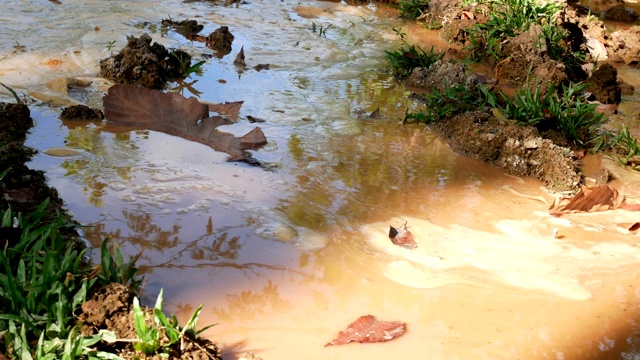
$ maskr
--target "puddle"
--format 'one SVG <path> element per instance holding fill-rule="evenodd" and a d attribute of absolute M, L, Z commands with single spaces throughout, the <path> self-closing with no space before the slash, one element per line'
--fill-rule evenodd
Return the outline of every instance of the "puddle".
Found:
<path fill-rule="evenodd" d="M 225 162 L 226 155 L 196 143 L 153 131 L 131 131 L 98 124 L 61 123 L 56 112 L 43 106 L 31 108 L 37 123 L 27 144 L 42 151 L 29 166 L 44 170 L 78 220 L 91 226 L 84 230 L 86 239 L 97 248 L 105 236 L 114 239 L 129 256 L 143 251 L 139 264 L 148 279 L 143 300 L 150 304 L 161 287 L 165 289 L 166 308 L 184 319 L 202 302 L 201 324 L 220 323 L 205 334 L 221 345 L 228 357 L 249 350 L 266 359 L 377 359 L 421 357 L 454 359 L 475 358 L 568 359 L 633 357 L 637 352 L 636 323 L 640 298 L 638 235 L 621 232 L 612 223 L 637 221 L 634 214 L 616 211 L 604 218 L 574 215 L 563 220 L 546 216 L 551 198 L 536 181 L 513 178 L 485 164 L 456 155 L 424 126 L 403 126 L 399 122 L 408 106 L 406 89 L 387 76 L 383 51 L 400 45 L 393 29 L 405 26 L 384 5 L 353 6 L 329 2 L 258 2 L 225 7 L 205 2 L 162 1 L 153 6 L 138 0 L 125 4 L 69 0 L 63 5 L 10 3 L 16 16 L 0 34 L 11 40 L 1 45 L 0 81 L 27 93 L 53 91 L 41 85 L 60 77 L 95 76 L 97 60 L 109 54 L 106 45 L 113 40 L 123 47 L 126 35 L 141 35 L 140 23 L 157 23 L 169 14 L 175 19 L 194 18 L 205 24 L 204 35 L 225 24 L 235 36 L 232 53 L 220 59 L 208 59 L 201 74 L 193 76 L 179 91 L 208 102 L 243 101 L 239 122 L 223 129 L 239 136 L 252 128 L 247 115 L 267 120 L 260 125 L 270 143 L 253 155 L 274 165 L 272 171 Z M 349 323 L 364 314 L 408 323 L 407 334 L 389 343 L 322 347 Z M 392 246 L 385 237 L 389 225 L 400 226 L 405 220 L 420 244 L 414 252 Z M 154 32 L 153 39 L 196 55 L 211 51 L 176 34 Z M 243 45 L 248 66 L 271 63 L 270 71 L 238 70 L 232 60 Z M 78 152 L 76 156 L 50 156 L 43 151 L 66 147 Z M 417 34 L 425 44 L 439 44 L 431 31 Z M 63 13 L 82 13 L 70 24 Z M 28 50 L 22 53 L 13 47 L 16 40 Z M 367 117 L 379 108 L 381 119 Z M 312 29 L 327 29 L 324 37 Z"/>

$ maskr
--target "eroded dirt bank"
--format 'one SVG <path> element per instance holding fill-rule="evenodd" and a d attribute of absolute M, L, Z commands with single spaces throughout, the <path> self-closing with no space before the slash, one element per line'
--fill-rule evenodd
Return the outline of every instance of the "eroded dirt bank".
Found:
<path fill-rule="evenodd" d="M 520 89 L 527 88 L 536 93 L 540 101 L 551 91 L 563 92 L 571 84 L 584 82 L 586 95 L 583 101 L 600 105 L 595 111 L 614 114 L 623 94 L 633 94 L 634 88 L 617 75 L 616 66 L 635 66 L 640 59 L 638 37 L 634 36 L 640 27 L 632 25 L 638 15 L 622 2 L 592 5 L 602 14 L 602 19 L 611 19 L 618 10 L 633 15 L 617 21 L 627 21 L 628 27 L 614 32 L 608 31 L 601 19 L 591 16 L 585 4 L 559 3 L 559 10 L 550 19 L 523 29 L 514 35 L 502 35 L 499 46 L 492 42 L 490 29 L 503 26 L 496 22 L 495 9 L 484 3 L 464 3 L 454 0 L 434 0 L 428 4 L 416 21 L 423 21 L 426 26 L 439 27 L 440 37 L 452 45 L 445 58 L 426 68 L 416 68 L 406 80 L 408 86 L 430 93 L 435 91 L 442 93 L 453 87 L 465 87 L 475 96 L 482 95 L 477 87 L 484 86 L 498 96 L 513 97 Z M 516 126 L 499 111 L 486 107 L 437 121 L 432 127 L 443 134 L 453 149 L 468 156 L 492 163 L 517 176 L 530 176 L 540 179 L 551 191 L 575 193 L 586 180 L 581 168 L 581 159 L 595 144 L 594 140 L 574 142 L 552 125 L 556 118 L 548 116 L 534 126 Z M 472 73 L 461 64 L 460 59 L 472 57 L 488 67 L 491 72 L 489 78 Z M 544 25 L 549 21 L 565 34 L 561 40 L 551 40 L 546 34 L 550 28 Z M 639 114 L 627 114 L 631 120 Z"/>

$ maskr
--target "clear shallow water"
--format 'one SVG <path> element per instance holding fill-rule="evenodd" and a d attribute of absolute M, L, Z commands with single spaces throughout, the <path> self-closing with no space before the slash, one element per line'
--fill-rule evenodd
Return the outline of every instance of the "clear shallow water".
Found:
<path fill-rule="evenodd" d="M 36 149 L 67 146 L 84 150 L 84 155 L 65 159 L 39 154 L 30 165 L 45 171 L 79 221 L 94 226 L 84 229 L 87 240 L 97 247 L 106 236 L 118 242 L 127 255 L 144 251 L 139 263 L 148 280 L 142 299 L 151 304 L 160 288 L 165 288 L 167 307 L 186 319 L 201 302 L 205 305 L 201 323 L 221 323 L 206 333 L 230 355 L 249 350 L 266 359 L 380 359 L 418 357 L 438 359 L 557 358 L 571 359 L 632 357 L 636 341 L 633 336 L 639 299 L 637 236 L 617 232 L 614 223 L 636 221 L 634 213 L 615 212 L 603 217 L 573 216 L 570 224 L 544 215 L 549 205 L 517 195 L 507 189 L 552 200 L 535 181 L 514 179 L 487 165 L 458 156 L 424 127 L 398 124 L 407 106 L 407 90 L 386 76 L 383 50 L 399 46 L 393 30 L 405 25 L 389 16 L 389 9 L 320 2 L 259 2 L 229 8 L 205 3 L 157 2 L 129 2 L 125 5 L 98 2 L 71 2 L 64 9 L 44 2 L 10 4 L 44 35 L 39 38 L 21 36 L 28 51 L 14 54 L 11 44 L 3 44 L 7 57 L 0 61 L 0 81 L 26 92 L 56 93 L 42 84 L 61 76 L 96 76 L 95 63 L 109 52 L 103 45 L 117 38 L 121 47 L 127 34 L 141 34 L 140 23 L 159 23 L 160 17 L 195 18 L 206 24 L 204 35 L 225 24 L 236 37 L 232 54 L 220 59 L 209 59 L 202 73 L 189 80 L 203 102 L 244 101 L 239 122 L 225 130 L 241 135 L 255 125 L 245 121 L 248 115 L 267 120 L 261 125 L 270 143 L 254 156 L 278 165 L 271 171 L 225 162 L 225 156 L 205 146 L 160 133 L 111 128 L 102 124 L 61 123 L 56 109 L 33 105 L 32 113 L 38 124 L 28 141 Z M 408 332 L 390 343 L 323 348 L 348 323 L 363 314 L 407 322 Z M 405 219 L 419 241 L 419 251 L 408 253 L 385 243 L 387 225 L 400 226 Z M 210 51 L 175 34 L 153 33 L 154 38 L 169 46 L 180 46 L 196 55 Z M 244 46 L 248 65 L 271 63 L 271 71 L 237 70 L 232 63 L 239 46 Z M 312 32 L 312 23 L 330 27 L 326 38 Z M 81 28 L 62 15 L 77 12 Z M 376 107 L 381 109 L 382 119 L 367 118 Z M 0 35 L 14 34 L 15 30 L 1 27 Z M 560 239 L 551 238 L 554 227 L 559 229 Z M 50 23 L 62 29 L 54 37 Z M 53 20 L 42 24 L 45 12 Z"/>

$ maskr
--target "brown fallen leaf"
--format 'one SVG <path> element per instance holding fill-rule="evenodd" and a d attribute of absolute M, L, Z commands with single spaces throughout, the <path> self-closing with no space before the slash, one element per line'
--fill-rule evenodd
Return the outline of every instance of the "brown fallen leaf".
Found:
<path fill-rule="evenodd" d="M 577 194 L 571 198 L 557 198 L 551 206 L 549 210 L 550 214 L 556 216 L 560 216 L 564 214 L 584 212 L 594 212 L 621 209 L 631 210 L 633 211 L 640 210 L 640 204 L 627 202 L 624 196 L 619 194 L 617 190 L 608 185 L 603 185 L 590 188 L 583 186 Z"/>
<path fill-rule="evenodd" d="M 401 246 L 407 248 L 412 249 L 417 247 L 415 240 L 412 233 L 407 229 L 407 222 L 402 227 L 396 228 L 390 225 L 389 237 L 393 244 Z"/>
<path fill-rule="evenodd" d="M 622 229 L 623 229 L 630 232 L 634 232 L 640 229 L 640 222 L 636 222 L 634 223 L 619 223 L 615 225 Z"/>
<path fill-rule="evenodd" d="M 335 339 L 325 345 L 325 346 L 341 345 L 353 342 L 367 343 L 378 342 L 385 342 L 398 337 L 404 334 L 406 330 L 406 323 L 395 321 L 390 322 L 377 320 L 374 315 L 364 315 L 348 325 L 346 331 L 341 331 Z"/>
<path fill-rule="evenodd" d="M 257 71 L 265 70 L 269 70 L 270 68 L 270 64 L 259 64 L 253 67 Z"/>
<path fill-rule="evenodd" d="M 374 118 L 376 119 L 381 118 L 381 115 L 379 107 L 378 108 L 371 113 L 370 113 L 368 117 L 370 118 Z"/>
<path fill-rule="evenodd" d="M 208 104 L 209 110 L 215 112 L 219 114 L 228 116 L 234 120 L 237 120 L 241 107 L 245 101 L 236 101 L 234 102 L 226 102 L 218 104 Z"/>
<path fill-rule="evenodd" d="M 104 99 L 104 112 L 108 123 L 140 129 L 154 130 L 181 137 L 207 145 L 217 151 L 221 151 L 230 155 L 227 161 L 242 161 L 254 165 L 261 165 L 246 149 L 258 149 L 267 142 L 262 131 L 257 127 L 241 138 L 228 133 L 218 131 L 217 126 L 233 124 L 232 120 L 218 116 L 209 117 L 209 107 L 192 97 L 188 99 L 177 93 L 167 93 L 133 85 L 118 84 L 111 87 Z"/>
<path fill-rule="evenodd" d="M 205 43 L 206 41 L 206 36 L 193 34 L 190 34 L 185 37 L 189 40 Z"/>
<path fill-rule="evenodd" d="M 259 122 L 257 123 L 262 123 L 266 122 L 266 120 L 259 118 L 257 118 L 249 115 L 248 114 L 247 119 L 250 123 L 254 123 Z"/>
<path fill-rule="evenodd" d="M 245 61 L 245 57 L 243 47 L 242 45 L 240 52 L 237 55 L 234 61 L 234 63 L 235 65 L 244 67 L 246 66 Z"/>

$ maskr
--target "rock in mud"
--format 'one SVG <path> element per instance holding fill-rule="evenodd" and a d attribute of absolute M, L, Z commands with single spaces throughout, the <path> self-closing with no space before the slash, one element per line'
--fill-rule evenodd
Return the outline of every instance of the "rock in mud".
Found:
<path fill-rule="evenodd" d="M 26 137 L 26 133 L 33 125 L 33 121 L 30 116 L 29 108 L 25 104 L 7 103 L 0 103 L 0 133 L 9 135 L 8 138 L 12 138 L 13 134 L 20 136 L 12 139 L 14 140 L 23 139 Z"/>
<path fill-rule="evenodd" d="M 182 76 L 183 70 L 191 65 L 191 56 L 182 50 L 168 50 L 160 44 L 152 42 L 152 38 L 145 33 L 140 38 L 128 37 L 128 43 L 119 54 L 100 61 L 100 76 L 111 80 L 117 83 L 137 85 L 153 89 L 163 89 L 166 82 L 169 78 Z"/>
<path fill-rule="evenodd" d="M 504 65 L 500 67 L 500 73 L 502 77 L 514 84 L 522 85 L 526 82 L 529 87 L 533 89 L 540 87 L 541 92 L 546 92 L 550 84 L 559 84 L 564 82 L 568 79 L 565 66 L 561 63 L 553 60 L 549 57 L 547 44 L 544 39 L 542 27 L 539 25 L 531 25 L 528 30 L 511 39 L 504 46 L 503 53 L 510 56 Z M 527 70 L 531 72 L 531 76 L 523 76 L 523 72 Z"/>
<path fill-rule="evenodd" d="M 512 175 L 539 178 L 549 190 L 559 192 L 577 192 L 581 180 L 579 165 L 570 149 L 556 145 L 550 140 L 541 138 L 536 128 L 513 125 L 502 125 L 499 120 L 488 114 L 481 112 L 469 112 L 436 124 L 435 127 L 445 135 L 452 148 L 470 157 L 492 163 L 503 168 Z"/>
<path fill-rule="evenodd" d="M 606 10 L 603 14 L 603 18 L 613 21 L 626 22 L 632 22 L 638 19 L 638 14 L 632 9 L 623 5 L 625 4 L 620 4 Z"/>
<path fill-rule="evenodd" d="M 617 31 L 611 34 L 610 38 L 607 44 L 614 55 L 612 57 L 612 61 L 620 63 L 633 64 L 638 64 L 640 61 L 640 26 L 636 25 L 626 30 Z"/>
<path fill-rule="evenodd" d="M 91 121 L 101 121 L 104 117 L 102 110 L 98 109 L 91 108 L 85 105 L 77 105 L 64 108 L 60 115 L 60 119 L 64 121 L 74 120 Z"/>
<path fill-rule="evenodd" d="M 617 70 L 611 65 L 607 63 L 600 66 L 593 72 L 592 76 L 585 81 L 588 85 L 586 91 L 592 94 L 589 100 L 593 100 L 598 101 L 604 104 L 620 104 L 622 91 L 617 81 Z"/>
<path fill-rule="evenodd" d="M 232 49 L 232 44 L 234 37 L 229 31 L 228 26 L 221 26 L 209 35 L 206 39 L 206 46 L 218 52 L 219 56 L 223 56 L 229 54 Z"/>
<path fill-rule="evenodd" d="M 406 80 L 406 86 L 411 87 L 422 88 L 430 90 L 445 91 L 447 86 L 451 87 L 461 85 L 468 85 L 471 80 L 466 74 L 463 63 L 456 61 L 445 61 L 439 60 L 427 68 L 415 68 L 411 74 Z"/>
<path fill-rule="evenodd" d="M 127 84 L 133 84 L 155 89 L 162 89 L 166 80 L 166 76 L 160 60 L 164 60 L 163 52 L 166 52 L 163 46 L 158 44 L 151 45 L 152 40 L 149 35 L 145 34 L 138 38 L 128 36 L 128 43 L 119 54 L 100 61 L 100 76 L 104 77 L 118 83 Z"/>
<path fill-rule="evenodd" d="M 162 25 L 165 26 L 172 27 L 176 32 L 186 37 L 189 37 L 198 33 L 203 30 L 204 26 L 196 22 L 198 21 L 192 20 L 174 21 L 170 19 L 162 19 Z"/>

